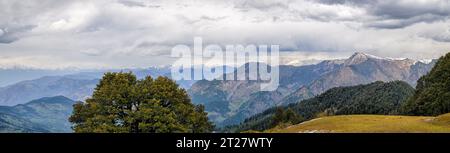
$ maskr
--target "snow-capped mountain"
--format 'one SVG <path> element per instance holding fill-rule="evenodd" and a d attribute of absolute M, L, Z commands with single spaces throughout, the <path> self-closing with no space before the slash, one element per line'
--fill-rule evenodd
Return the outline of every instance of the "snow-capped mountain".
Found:
<path fill-rule="evenodd" d="M 204 104 L 206 109 L 209 113 L 210 118 L 219 125 L 226 125 L 238 123 L 249 116 L 253 115 L 273 106 L 287 104 L 299 101 L 319 94 L 333 87 L 348 86 L 370 83 L 376 81 L 388 81 L 401 80 L 409 83 L 410 85 L 415 86 L 417 80 L 431 69 L 435 62 L 425 62 L 408 59 L 397 59 L 380 57 L 360 52 L 357 52 L 347 59 L 327 60 L 321 62 L 317 64 L 300 66 L 280 65 L 280 84 L 277 90 L 270 92 L 266 92 L 259 91 L 259 82 L 255 81 L 200 81 L 194 84 L 189 91 L 193 99 L 193 102 Z"/>

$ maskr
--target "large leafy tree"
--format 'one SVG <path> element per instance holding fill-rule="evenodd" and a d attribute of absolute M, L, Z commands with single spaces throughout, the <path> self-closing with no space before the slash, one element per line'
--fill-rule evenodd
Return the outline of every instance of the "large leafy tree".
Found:
<path fill-rule="evenodd" d="M 410 115 L 438 115 L 450 112 L 450 52 L 448 54 L 442 57 L 438 60 L 436 64 L 433 68 L 428 74 L 421 77 L 418 81 L 415 94 L 408 100 L 403 108 L 404 113 Z"/>
<path fill-rule="evenodd" d="M 132 73 L 121 73 L 106 73 L 100 81 L 94 91 L 92 98 L 87 99 L 85 103 L 81 103 L 75 104 L 73 114 L 69 119 L 73 124 L 73 128 L 75 132 L 123 133 L 139 133 L 143 132 L 148 133 L 187 132 L 199 133 L 204 132 L 210 132 L 213 128 L 213 124 L 209 121 L 202 105 L 193 105 L 186 91 L 178 86 L 175 82 L 166 77 L 159 77 L 155 79 L 148 77 L 139 81 Z"/>

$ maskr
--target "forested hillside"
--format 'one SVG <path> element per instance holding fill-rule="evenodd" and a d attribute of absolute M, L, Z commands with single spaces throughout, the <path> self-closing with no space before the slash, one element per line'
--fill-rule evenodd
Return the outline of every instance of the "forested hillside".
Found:
<path fill-rule="evenodd" d="M 247 119 L 240 125 L 229 128 L 228 130 L 233 131 L 262 130 L 271 128 L 281 123 L 287 123 L 294 124 L 317 117 L 333 115 L 356 114 L 398 114 L 403 102 L 410 97 L 414 93 L 414 89 L 408 83 L 400 81 L 395 81 L 386 83 L 378 81 L 370 84 L 347 87 L 339 87 L 333 88 L 313 98 L 283 107 L 277 107 L 269 109 L 264 112 Z M 280 115 L 284 115 L 280 122 Z M 291 118 L 291 120 L 286 120 L 286 118 Z M 291 111 L 295 113 L 286 113 Z"/>
<path fill-rule="evenodd" d="M 403 109 L 404 113 L 410 115 L 432 115 L 434 116 L 450 112 L 450 52 L 448 54 L 440 58 L 433 69 L 426 75 L 419 79 L 417 85 L 417 89 L 413 97 L 410 98 Z"/>

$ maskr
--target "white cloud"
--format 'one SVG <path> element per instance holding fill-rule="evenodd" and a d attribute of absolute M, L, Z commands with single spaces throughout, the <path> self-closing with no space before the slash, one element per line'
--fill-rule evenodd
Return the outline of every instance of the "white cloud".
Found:
<path fill-rule="evenodd" d="M 330 56 L 322 56 L 324 52 L 334 55 L 345 55 L 354 51 L 364 51 L 380 56 L 418 58 L 436 58 L 449 50 L 450 46 L 448 31 L 450 27 L 448 1 L 417 1 L 420 5 L 407 1 L 368 1 L 364 4 L 359 1 L 317 1 L 301 0 L 297 1 L 283 0 L 249 0 L 243 1 L 233 0 L 209 1 L 205 0 L 195 1 L 161 1 L 121 0 L 75 1 L 46 0 L 29 2 L 2 0 L 0 4 L 0 40 L 1 54 L 15 60 L 4 60 L 0 66 L 10 63 L 43 67 L 68 67 L 72 66 L 93 67 L 144 67 L 169 64 L 173 59 L 169 58 L 171 47 L 180 44 L 191 44 L 194 36 L 202 36 L 205 43 L 232 44 L 279 44 L 282 50 L 307 54 L 310 61 L 330 58 Z M 30 58 L 36 55 L 43 58 Z"/>
<path fill-rule="evenodd" d="M 85 50 L 81 50 L 80 52 L 89 56 L 101 56 L 102 52 L 96 49 L 93 49 L 92 48 Z"/>

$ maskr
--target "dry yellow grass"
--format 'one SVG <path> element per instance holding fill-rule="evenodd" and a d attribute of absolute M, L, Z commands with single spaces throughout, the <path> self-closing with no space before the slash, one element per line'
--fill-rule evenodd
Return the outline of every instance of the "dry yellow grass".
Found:
<path fill-rule="evenodd" d="M 306 122 L 280 129 L 281 128 L 276 128 L 265 131 L 265 132 L 286 133 L 313 132 L 352 133 L 450 133 L 450 113 L 436 117 L 414 116 L 401 116 L 379 115 L 347 115 L 324 117 L 311 120 Z"/>

